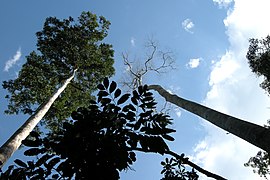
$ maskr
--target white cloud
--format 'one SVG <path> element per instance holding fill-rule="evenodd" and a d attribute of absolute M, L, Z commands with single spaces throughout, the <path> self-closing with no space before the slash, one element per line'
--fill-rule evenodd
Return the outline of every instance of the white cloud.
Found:
<path fill-rule="evenodd" d="M 220 6 L 218 7 L 225 7 L 225 8 L 229 6 L 233 1 L 234 0 L 214 0 L 212 1 Z"/>
<path fill-rule="evenodd" d="M 132 36 L 130 42 L 133 47 L 135 47 L 135 40 L 137 40 L 133 37 Z"/>
<path fill-rule="evenodd" d="M 190 19 L 186 19 L 182 22 L 182 26 L 187 32 L 192 33 L 193 33 L 192 29 L 193 29 L 195 25 L 194 24 Z"/>
<path fill-rule="evenodd" d="M 270 113 L 269 109 L 270 99 L 266 94 L 259 86 L 261 79 L 256 78 L 249 68 L 245 57 L 248 47 L 248 39 L 253 37 L 258 38 L 265 37 L 270 31 L 270 24 L 266 23 L 270 17 L 270 13 L 267 9 L 270 5 L 270 0 L 235 0 L 233 9 L 229 10 L 227 17 L 224 21 L 227 31 L 228 38 L 230 46 L 225 54 L 219 59 L 215 60 L 209 78 L 209 83 L 210 89 L 204 101 L 206 105 L 218 110 L 232 115 L 261 125 L 266 123 L 266 120 L 270 118 Z M 207 132 L 207 136 L 195 146 L 193 160 L 197 162 L 205 168 L 213 172 L 221 175 L 229 179 L 245 179 L 247 180 L 260 179 L 258 175 L 253 173 L 251 168 L 244 167 L 243 164 L 248 161 L 249 157 L 254 156 L 259 149 L 233 135 L 229 134 L 213 125 L 202 120 L 202 124 Z M 223 1 L 213 0 L 220 4 L 230 2 L 228 1 Z"/>
<path fill-rule="evenodd" d="M 175 107 L 174 110 L 174 112 L 178 118 L 181 117 L 182 112 L 180 108 L 179 107 Z"/>
<path fill-rule="evenodd" d="M 10 68 L 14 65 L 20 60 L 22 53 L 21 52 L 21 48 L 19 48 L 16 53 L 13 57 L 13 58 L 8 60 L 5 64 L 4 71 L 8 72 Z"/>
<path fill-rule="evenodd" d="M 193 69 L 198 67 L 199 66 L 202 59 L 203 58 L 197 58 L 193 59 L 189 59 L 191 60 L 186 64 L 187 67 Z"/>

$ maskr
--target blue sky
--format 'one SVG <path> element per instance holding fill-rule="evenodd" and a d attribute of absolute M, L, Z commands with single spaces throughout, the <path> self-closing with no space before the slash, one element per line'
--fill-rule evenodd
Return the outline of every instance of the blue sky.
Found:
<path fill-rule="evenodd" d="M 65 18 L 69 16 L 78 17 L 82 11 L 90 11 L 98 15 L 105 16 L 112 24 L 106 41 L 113 45 L 115 52 L 115 65 L 116 71 L 115 80 L 120 81 L 122 77 L 126 76 L 121 53 L 125 52 L 129 53 L 131 58 L 143 59 L 146 52 L 144 45 L 148 37 L 152 37 L 158 42 L 160 49 L 171 50 L 174 54 L 177 69 L 163 75 L 152 74 L 145 78 L 145 83 L 161 85 L 168 90 L 183 97 L 209 106 L 226 113 L 263 125 L 270 116 L 269 107 L 270 101 L 268 96 L 258 87 L 261 80 L 255 77 L 249 70 L 245 57 L 248 46 L 248 39 L 254 37 L 258 38 L 265 37 L 270 31 L 269 19 L 270 13 L 267 8 L 270 4 L 268 0 L 172 0 L 168 1 L 156 0 L 141 1 L 125 0 L 73 1 L 69 0 L 47 1 L 38 1 L 30 0 L 26 1 L 2 0 L 0 4 L 0 75 L 1 82 L 15 77 L 21 66 L 25 61 L 25 56 L 35 49 L 36 38 L 35 33 L 42 29 L 45 18 L 49 16 L 55 16 L 59 18 Z M 250 156 L 255 155 L 257 148 L 229 134 L 185 111 L 172 106 L 170 113 L 175 120 L 173 127 L 178 131 L 173 136 L 177 139 L 169 145 L 173 151 L 187 154 L 192 160 L 208 170 L 221 175 L 229 179 L 260 179 L 257 175 L 253 174 L 252 170 L 243 166 Z M 161 168 L 159 155 L 148 154 L 146 155 L 140 154 L 137 161 L 133 167 L 134 171 L 129 171 L 121 174 L 122 179 L 143 179 L 152 180 L 159 179 Z M 0 123 L 0 141 L 1 145 L 20 126 L 27 117 L 22 115 L 6 115 L 2 112 L 7 108 L 7 102 L 5 98 L 6 91 L 0 89 L 1 106 Z M 15 157 L 21 157 L 21 152 L 16 152 Z M 164 103 L 162 98 L 156 97 L 160 103 Z M 200 179 L 208 179 L 202 175 Z"/>

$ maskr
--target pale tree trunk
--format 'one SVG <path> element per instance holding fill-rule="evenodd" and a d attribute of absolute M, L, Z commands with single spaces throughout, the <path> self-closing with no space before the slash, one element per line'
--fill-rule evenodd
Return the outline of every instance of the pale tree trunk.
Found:
<path fill-rule="evenodd" d="M 199 116 L 204 119 L 221 128 L 258 147 L 264 150 L 269 153 L 270 151 L 270 130 L 261 126 L 245 121 L 217 111 L 207 107 L 194 102 L 190 101 L 169 93 L 159 85 L 149 85 L 148 89 L 157 91 L 158 93 L 166 99 L 166 101 L 170 102 L 190 112 Z"/>
<path fill-rule="evenodd" d="M 48 99 L 48 101 L 41 104 L 37 111 L 32 115 L 30 117 L 10 138 L 1 146 L 0 151 L 0 169 L 18 148 L 21 144 L 23 140 L 27 138 L 27 137 L 45 115 L 48 111 L 54 102 L 65 89 L 74 77 L 77 70 L 77 68 L 70 77 L 64 81 L 63 85 L 53 94 L 53 96 Z"/>

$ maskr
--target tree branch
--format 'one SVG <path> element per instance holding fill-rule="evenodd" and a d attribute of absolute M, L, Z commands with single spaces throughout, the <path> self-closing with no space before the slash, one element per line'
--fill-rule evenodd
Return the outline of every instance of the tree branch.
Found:
<path fill-rule="evenodd" d="M 169 151 L 165 151 L 164 154 L 170 155 L 181 161 L 184 164 L 186 164 L 190 166 L 200 172 L 209 177 L 219 180 L 226 180 L 226 179 L 218 175 L 208 171 L 204 169 L 192 162 L 187 159 L 189 158 L 184 158 L 176 153 L 172 151 L 168 150 Z M 134 150 L 142 152 L 154 153 L 158 153 L 156 152 L 154 152 L 150 150 L 146 150 L 141 148 L 133 148 L 129 150 Z"/>

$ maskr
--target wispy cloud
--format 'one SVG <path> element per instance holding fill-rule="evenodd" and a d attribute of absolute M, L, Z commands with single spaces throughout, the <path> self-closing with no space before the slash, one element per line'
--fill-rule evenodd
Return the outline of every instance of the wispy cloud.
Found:
<path fill-rule="evenodd" d="M 133 47 L 135 47 L 136 43 L 135 45 L 135 40 L 137 40 L 133 37 L 132 36 L 130 42 Z"/>
<path fill-rule="evenodd" d="M 210 89 L 206 96 L 204 103 L 208 106 L 218 110 L 260 125 L 265 124 L 270 115 L 268 107 L 270 103 L 270 99 L 266 94 L 259 86 L 260 81 L 251 71 L 247 63 L 245 56 L 248 49 L 248 39 L 253 37 L 258 38 L 265 37 L 270 31 L 270 24 L 266 22 L 268 17 L 270 17 L 270 13 L 267 9 L 270 5 L 270 0 L 260 0 L 256 1 L 248 0 L 234 0 L 234 4 L 235 8 L 228 10 L 227 16 L 224 22 L 228 38 L 230 45 L 226 53 L 224 54 L 213 63 L 212 70 L 209 76 L 209 83 Z M 194 160 L 203 166 L 204 168 L 221 175 L 229 179 L 245 179 L 249 180 L 256 179 L 264 179 L 253 173 L 252 169 L 244 167 L 243 164 L 248 161 L 249 157 L 254 156 L 259 149 L 256 147 L 230 134 L 226 134 L 226 132 L 207 122 L 201 121 L 208 135 L 201 141 L 197 145 L 194 149 Z M 218 4 L 230 2 L 228 1 L 222 1 L 214 0 Z"/>
<path fill-rule="evenodd" d="M 191 60 L 186 64 L 187 68 L 191 68 L 192 69 L 196 68 L 200 65 L 202 58 L 197 58 L 193 59 L 189 59 Z"/>
<path fill-rule="evenodd" d="M 194 24 L 191 20 L 192 19 L 186 19 L 182 22 L 182 26 L 187 32 L 192 33 L 193 33 L 192 29 L 193 29 L 195 25 Z"/>
<path fill-rule="evenodd" d="M 16 53 L 13 57 L 14 58 L 12 58 L 7 61 L 6 61 L 4 69 L 4 71 L 8 72 L 10 68 L 16 64 L 20 59 L 22 55 L 21 50 L 21 48 L 19 48 Z"/>
<path fill-rule="evenodd" d="M 225 8 L 229 6 L 233 1 L 234 0 L 213 0 L 214 3 L 218 4 L 219 7 L 222 8 L 220 7 L 225 7 Z"/>

